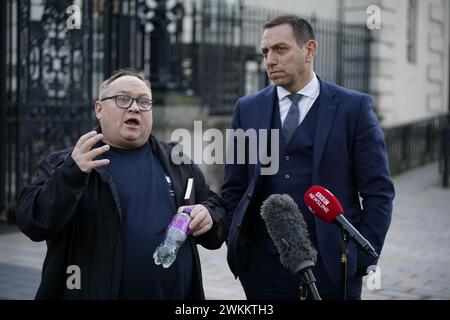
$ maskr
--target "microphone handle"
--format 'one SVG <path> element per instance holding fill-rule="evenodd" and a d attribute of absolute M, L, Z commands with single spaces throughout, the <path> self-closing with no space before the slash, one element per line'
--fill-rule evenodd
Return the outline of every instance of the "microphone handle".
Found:
<path fill-rule="evenodd" d="M 338 214 L 335 219 L 336 223 L 340 225 L 353 241 L 360 246 L 363 250 L 374 258 L 378 258 L 379 256 L 368 240 L 363 237 L 356 229 L 343 215 L 344 214 Z"/>
<path fill-rule="evenodd" d="M 301 270 L 300 276 L 301 282 L 306 285 L 309 289 L 309 290 L 313 297 L 313 300 L 322 300 L 319 294 L 316 286 L 315 283 L 316 280 L 310 268 L 307 269 L 302 271 Z"/>

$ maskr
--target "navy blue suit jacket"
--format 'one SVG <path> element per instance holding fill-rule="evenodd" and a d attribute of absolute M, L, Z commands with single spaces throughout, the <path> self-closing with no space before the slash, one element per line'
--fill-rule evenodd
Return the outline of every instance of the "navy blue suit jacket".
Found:
<path fill-rule="evenodd" d="M 368 95 L 341 87 L 319 79 L 320 83 L 320 92 L 319 99 L 320 105 L 314 141 L 312 185 L 320 185 L 330 190 L 340 201 L 345 211 L 346 217 L 374 247 L 380 254 L 391 219 L 392 203 L 394 196 L 394 187 L 389 174 L 387 156 L 383 133 L 373 110 L 372 99 Z M 237 278 L 244 266 L 244 259 L 240 259 L 245 253 L 246 247 L 241 226 L 252 200 L 257 193 L 261 182 L 261 162 L 254 164 L 226 164 L 222 193 L 227 209 L 226 219 L 229 230 L 227 242 L 228 248 L 228 265 Z M 255 94 L 243 97 L 237 101 L 232 120 L 232 129 L 271 129 L 272 115 L 277 97 L 276 87 L 271 85 Z M 338 227 L 315 218 L 316 230 L 320 252 L 326 269 L 334 283 L 338 286 L 340 277 L 339 257 L 341 252 L 341 235 Z M 348 264 L 348 275 L 356 274 L 357 264 L 368 266 L 377 263 L 374 259 L 364 253 L 351 243 L 349 247 Z M 258 148 L 267 148 L 260 144 L 258 138 Z"/>

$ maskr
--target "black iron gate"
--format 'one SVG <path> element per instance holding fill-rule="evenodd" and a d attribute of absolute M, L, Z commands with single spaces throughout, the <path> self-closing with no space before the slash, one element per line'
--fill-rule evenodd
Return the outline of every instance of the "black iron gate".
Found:
<path fill-rule="evenodd" d="M 5 1 L 0 2 L 0 66 L 0 218 L 5 208 L 6 188 L 6 131 L 6 96 L 6 65 L 6 50 L 7 20 L 6 22 L 7 14 L 7 5 Z"/>
<path fill-rule="evenodd" d="M 85 27 L 79 29 L 67 27 L 68 15 L 66 9 L 72 5 L 72 1 L 46 1 L 44 6 L 34 1 L 3 1 L 6 30 L 5 35 L 6 50 L 1 50 L 5 58 L 6 68 L 2 70 L 1 78 L 5 81 L 1 102 L 2 144 L 1 160 L 2 166 L 1 201 L 2 209 L 10 213 L 14 207 L 17 195 L 24 184 L 29 183 L 36 164 L 49 152 L 71 144 L 80 132 L 89 130 L 93 123 L 91 108 L 92 102 L 92 40 L 91 1 L 84 1 L 81 24 Z"/>

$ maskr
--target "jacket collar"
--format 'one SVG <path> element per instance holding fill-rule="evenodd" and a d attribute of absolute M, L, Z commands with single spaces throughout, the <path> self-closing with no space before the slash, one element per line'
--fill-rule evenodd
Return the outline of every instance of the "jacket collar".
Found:
<path fill-rule="evenodd" d="M 319 178 L 318 174 L 320 162 L 334 121 L 338 105 L 338 101 L 336 98 L 336 93 L 333 89 L 327 82 L 323 81 L 319 77 L 320 87 L 319 103 L 320 107 L 317 120 L 317 123 L 314 141 L 313 162 L 313 183 L 319 183 Z"/>
<path fill-rule="evenodd" d="M 267 154 L 267 149 L 271 142 L 270 139 L 270 130 L 271 130 L 274 107 L 278 104 L 277 99 L 277 93 L 276 86 L 272 85 L 264 90 L 262 94 L 262 98 L 257 101 L 258 107 L 258 121 L 259 127 L 254 129 L 260 129 L 267 130 L 267 136 L 265 140 L 268 143 L 261 143 L 258 141 L 258 146 L 260 150 L 258 151 L 257 160 L 254 170 L 254 177 L 259 177 L 262 164 L 261 163 L 260 155 L 263 154 L 263 155 Z M 257 132 L 257 136 L 259 141 L 259 132 Z M 258 178 L 258 185 L 260 181 Z"/>

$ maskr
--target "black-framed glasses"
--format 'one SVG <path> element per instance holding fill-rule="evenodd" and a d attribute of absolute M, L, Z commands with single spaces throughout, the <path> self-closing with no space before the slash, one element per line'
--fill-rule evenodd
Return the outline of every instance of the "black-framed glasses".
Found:
<path fill-rule="evenodd" d="M 136 101 L 138 108 L 142 111 L 150 111 L 152 108 L 153 102 L 151 99 L 145 98 L 134 98 L 129 96 L 123 95 L 114 95 L 116 96 L 112 96 L 101 99 L 100 101 L 103 101 L 109 99 L 114 99 L 117 107 L 124 109 L 126 109 L 130 108 L 133 102 Z"/>

